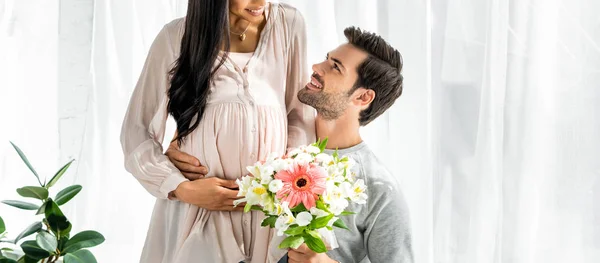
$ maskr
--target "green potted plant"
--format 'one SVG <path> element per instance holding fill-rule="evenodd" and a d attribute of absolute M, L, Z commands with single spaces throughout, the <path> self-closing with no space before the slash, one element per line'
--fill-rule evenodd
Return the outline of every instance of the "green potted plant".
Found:
<path fill-rule="evenodd" d="M 0 216 L 0 263 L 35 263 L 39 262 L 46 263 L 62 262 L 67 263 L 96 263 L 95 257 L 87 248 L 97 246 L 105 241 L 103 235 L 95 231 L 84 231 L 71 235 L 72 224 L 63 213 L 60 208 L 78 194 L 83 187 L 79 185 L 71 185 L 60 191 L 51 199 L 50 190 L 63 175 L 74 161 L 70 161 L 57 171 L 51 179 L 42 183 L 38 174 L 30 163 L 25 155 L 16 145 L 10 142 L 23 161 L 36 178 L 40 186 L 25 186 L 16 190 L 19 195 L 26 198 L 36 199 L 38 204 L 16 200 L 5 200 L 1 203 L 20 209 L 34 211 L 37 218 L 34 223 L 29 226 L 13 239 L 8 239 L 4 221 Z M 35 234 L 35 239 L 27 240 L 25 239 Z"/>

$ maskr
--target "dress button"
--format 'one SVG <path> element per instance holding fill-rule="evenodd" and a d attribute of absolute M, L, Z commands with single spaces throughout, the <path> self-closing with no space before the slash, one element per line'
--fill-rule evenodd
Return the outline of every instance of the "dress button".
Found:
<path fill-rule="evenodd" d="M 243 221 L 245 225 L 248 225 L 248 220 L 246 219 Z"/>
<path fill-rule="evenodd" d="M 253 159 L 255 158 L 255 154 L 253 153 L 249 156 Z"/>
<path fill-rule="evenodd" d="M 254 126 L 251 130 L 251 132 L 254 132 L 252 133 L 256 132 L 256 127 Z"/>
<path fill-rule="evenodd" d="M 250 101 L 249 104 L 250 106 L 254 106 L 254 102 L 252 101 Z"/>

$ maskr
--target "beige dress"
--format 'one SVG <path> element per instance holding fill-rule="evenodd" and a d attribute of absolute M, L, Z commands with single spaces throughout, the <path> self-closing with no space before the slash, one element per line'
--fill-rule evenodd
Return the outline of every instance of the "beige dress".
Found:
<path fill-rule="evenodd" d="M 236 263 L 243 261 L 254 263 L 276 262 L 287 252 L 276 248 L 280 239 L 272 239 L 275 232 L 260 226 L 263 216 L 255 211 L 250 213 L 210 211 L 175 200 L 169 200 L 168 195 L 181 183 L 187 180 L 163 153 L 161 143 L 164 138 L 168 99 L 166 95 L 169 85 L 168 72 L 178 56 L 185 19 L 177 19 L 164 27 L 153 42 L 141 75 L 131 99 L 122 129 L 121 140 L 125 158 L 125 166 L 151 194 L 157 198 L 145 244 L 140 262 L 149 263 L 219 262 Z M 309 73 L 306 61 L 306 35 L 304 19 L 298 11 L 288 5 L 272 3 L 269 7 L 268 17 L 257 48 L 245 67 L 240 68 L 230 59 L 220 68 L 212 86 L 204 115 L 199 126 L 187 139 L 182 150 L 195 156 L 209 168 L 208 178 L 214 176 L 229 179 L 235 179 L 247 174 L 245 167 L 265 158 L 271 152 L 284 153 L 288 147 L 314 142 L 314 110 L 300 103 L 296 98 L 297 91 L 307 83 Z"/>

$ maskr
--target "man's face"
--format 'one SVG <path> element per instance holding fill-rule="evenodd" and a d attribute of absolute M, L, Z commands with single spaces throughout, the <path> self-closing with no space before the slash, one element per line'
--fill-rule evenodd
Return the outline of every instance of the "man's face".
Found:
<path fill-rule="evenodd" d="M 337 119 L 344 114 L 351 103 L 353 95 L 351 92 L 358 77 L 357 70 L 359 66 L 367 57 L 367 53 L 347 43 L 340 46 L 327 54 L 326 60 L 312 67 L 314 72 L 309 83 L 302 89 L 298 92 L 298 98 L 301 102 L 306 104 L 315 108 L 322 117 L 327 120 L 333 120 Z"/>

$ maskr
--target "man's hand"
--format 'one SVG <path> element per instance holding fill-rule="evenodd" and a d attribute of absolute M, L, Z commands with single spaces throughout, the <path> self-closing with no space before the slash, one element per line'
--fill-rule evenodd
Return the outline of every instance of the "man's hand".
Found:
<path fill-rule="evenodd" d="M 218 211 L 243 211 L 245 204 L 241 204 L 236 207 L 233 206 L 233 201 L 242 197 L 237 197 L 238 191 L 236 188 L 238 187 L 234 180 L 227 180 L 215 177 L 211 177 L 192 181 L 187 181 L 180 184 L 174 192 L 176 198 L 181 201 L 187 203 L 209 210 Z"/>
<path fill-rule="evenodd" d="M 291 263 L 336 263 L 338 262 L 330 258 L 324 253 L 317 253 L 309 249 L 306 244 L 302 244 L 298 249 L 289 249 L 288 254 L 288 262 Z"/>
<path fill-rule="evenodd" d="M 182 173 L 186 178 L 193 181 L 202 178 L 204 178 L 208 171 L 207 167 L 201 165 L 199 160 L 193 156 L 179 150 L 176 140 L 169 145 L 169 147 L 165 153 L 165 154 L 169 159 Z"/>

